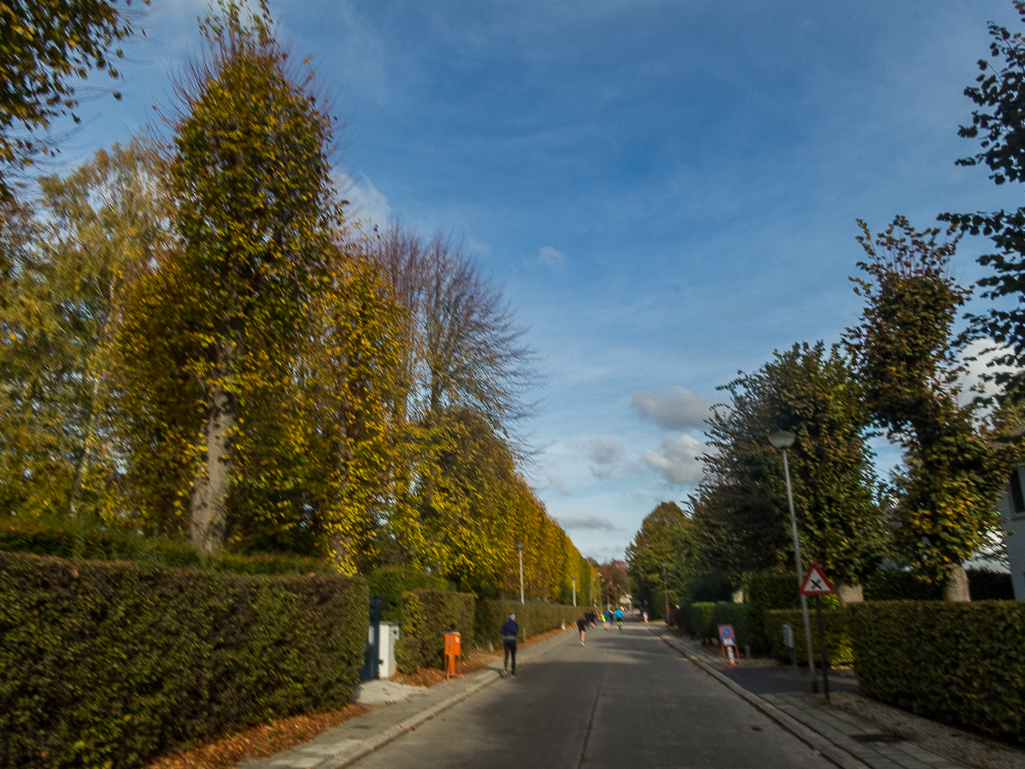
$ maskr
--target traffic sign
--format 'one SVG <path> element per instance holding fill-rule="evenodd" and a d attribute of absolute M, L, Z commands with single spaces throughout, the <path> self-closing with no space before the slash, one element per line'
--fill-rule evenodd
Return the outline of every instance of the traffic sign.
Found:
<path fill-rule="evenodd" d="M 721 642 L 724 646 L 731 646 L 736 645 L 734 630 L 731 625 L 718 625 L 718 631 L 720 636 Z"/>
<path fill-rule="evenodd" d="M 835 594 L 835 590 L 818 565 L 812 562 L 799 589 L 799 593 L 803 595 L 814 595 L 818 596 L 822 595 Z"/>

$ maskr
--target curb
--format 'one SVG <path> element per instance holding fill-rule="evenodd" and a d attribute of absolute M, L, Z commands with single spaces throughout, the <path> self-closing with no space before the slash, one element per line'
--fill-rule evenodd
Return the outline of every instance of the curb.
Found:
<path fill-rule="evenodd" d="M 483 689 L 502 679 L 501 671 L 489 669 L 480 672 L 480 680 L 473 683 L 463 690 L 428 707 L 405 720 L 332 755 L 313 765 L 311 769 L 340 769 L 353 763 L 395 740 L 446 710 L 472 696 Z M 529 655 L 528 659 L 520 658 L 520 664 L 532 662 L 534 658 L 543 656 L 550 651 L 551 644 L 546 641 L 538 647 L 539 651 Z M 555 636 L 549 641 L 553 641 L 560 636 Z"/>
<path fill-rule="evenodd" d="M 757 695 L 750 692 L 712 667 L 709 663 L 674 643 L 671 636 L 662 635 L 649 628 L 650 632 L 669 646 L 679 652 L 702 670 L 717 680 L 772 720 L 807 744 L 824 757 L 844 769 L 872 769 L 869 766 L 820 734 L 777 708 Z"/>

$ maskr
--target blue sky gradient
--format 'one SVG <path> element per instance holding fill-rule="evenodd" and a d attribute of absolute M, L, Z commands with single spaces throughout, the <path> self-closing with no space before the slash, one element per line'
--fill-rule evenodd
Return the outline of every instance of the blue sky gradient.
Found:
<path fill-rule="evenodd" d="M 848 280 L 860 256 L 855 218 L 863 218 L 878 232 L 898 213 L 923 229 L 941 212 L 1018 206 L 1018 189 L 994 187 L 982 169 L 955 168 L 954 160 L 975 151 L 975 144 L 957 137 L 957 126 L 969 122 L 972 105 L 962 94 L 988 49 L 987 20 L 1018 28 L 1010 0 L 934 0 L 928 3 L 856 2 L 694 2 L 683 0 L 308 1 L 270 3 L 284 39 L 311 62 L 346 126 L 339 134 L 338 171 L 361 215 L 383 224 L 391 215 L 427 233 L 441 227 L 463 243 L 504 288 L 543 360 L 545 410 L 522 428 L 542 450 L 527 472 L 552 515 L 561 521 L 583 552 L 603 560 L 620 556 L 645 515 L 661 500 L 683 500 L 700 474 L 701 418 L 721 385 L 797 341 L 836 341 L 860 310 Z M 207 6 L 190 0 L 155 0 L 141 20 L 148 35 L 129 44 L 122 103 L 102 96 L 82 106 L 84 125 L 67 138 L 58 171 L 156 121 L 153 105 L 171 105 L 171 77 L 200 44 L 195 20 Z M 977 238 L 963 243 L 954 270 L 967 283 L 983 274 L 973 260 L 987 245 Z M 892 464 L 894 453 L 882 446 L 880 465 Z"/>

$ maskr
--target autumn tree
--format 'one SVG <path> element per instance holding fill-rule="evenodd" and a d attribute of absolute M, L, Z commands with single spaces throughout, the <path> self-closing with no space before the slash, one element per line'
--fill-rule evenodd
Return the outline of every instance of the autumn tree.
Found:
<path fill-rule="evenodd" d="M 853 598 L 863 577 L 875 568 L 887 550 L 881 512 L 875 500 L 871 456 L 866 444 L 868 416 L 863 407 L 860 387 L 836 345 L 828 349 L 821 341 L 815 345 L 795 344 L 791 349 L 779 352 L 756 373 L 742 375 L 721 389 L 730 396 L 725 404 L 714 409 L 709 424 L 709 453 L 703 457 L 706 471 L 694 503 L 694 520 L 699 549 L 707 570 L 727 575 L 736 588 L 752 573 L 768 569 L 789 569 L 793 561 L 792 537 L 781 454 L 767 440 L 775 430 L 791 430 L 797 438 L 788 455 L 802 557 L 819 563 L 833 579 L 851 588 Z"/>
<path fill-rule="evenodd" d="M 655 618 L 663 616 L 665 602 L 664 587 L 664 576 L 672 583 L 669 600 L 672 606 L 684 599 L 679 588 L 688 569 L 687 561 L 692 551 L 692 529 L 690 520 L 675 502 L 661 502 L 645 518 L 633 541 L 627 546 L 625 554 L 629 570 L 631 592 L 635 605 L 649 605 Z M 667 564 L 664 574 L 662 563 Z"/>
<path fill-rule="evenodd" d="M 976 328 L 996 343 L 996 353 L 991 362 L 994 368 L 992 376 L 1003 391 L 1003 396 L 1016 401 L 1025 400 L 1025 288 L 1025 205 L 1013 210 L 1000 210 L 988 213 L 945 213 L 938 217 L 964 233 L 983 234 L 992 240 L 997 251 L 979 257 L 979 263 L 994 271 L 978 281 L 984 288 L 982 296 L 993 299 L 1016 298 L 1016 304 L 996 304 L 985 314 L 974 318 Z M 966 87 L 964 93 L 980 108 L 972 112 L 972 125 L 959 127 L 958 136 L 979 140 L 981 152 L 957 161 L 958 165 L 972 167 L 985 164 L 991 171 L 990 177 L 996 185 L 1025 182 L 1025 35 L 1020 31 L 1012 33 L 1006 27 L 989 23 L 991 60 L 981 58 L 975 86 Z M 1025 1 L 1015 0 L 1014 5 L 1021 19 L 1025 23 Z"/>
<path fill-rule="evenodd" d="M 182 111 L 174 126 L 171 176 L 182 248 L 182 278 L 195 294 L 196 322 L 203 327 L 201 357 L 191 367 L 203 394 L 203 411 L 196 448 L 196 468 L 189 492 L 189 538 L 206 549 L 217 549 L 224 541 L 227 503 L 246 438 L 246 424 L 274 399 L 275 387 L 289 387 L 289 365 L 310 325 L 309 298 L 326 283 L 331 234 L 337 224 L 328 155 L 333 123 L 312 86 L 312 74 L 292 65 L 275 38 L 266 4 L 246 24 L 236 3 L 225 0 L 222 17 L 209 17 L 202 27 L 207 43 L 206 57 L 193 65 L 177 89 Z"/>
<path fill-rule="evenodd" d="M 859 325 L 845 332 L 846 343 L 874 420 L 902 445 L 906 466 L 895 482 L 898 524 L 895 530 L 897 550 L 921 578 L 943 584 L 950 600 L 969 600 L 966 574 L 961 564 L 983 547 L 998 524 L 997 502 L 1004 480 L 1004 461 L 998 446 L 988 437 L 975 402 L 965 398 L 960 382 L 966 371 L 957 354 L 969 337 L 952 331 L 957 314 L 971 293 L 952 278 L 949 268 L 958 237 L 938 243 L 939 228 L 917 232 L 904 217 L 897 216 L 885 232 L 873 237 L 865 223 L 858 221 L 863 233 L 858 239 L 869 259 L 857 264 L 867 277 L 852 279 L 865 303 Z"/>
<path fill-rule="evenodd" d="M 0 100 L 0 198 L 10 199 L 13 193 L 9 172 L 29 165 L 37 154 L 52 151 L 53 145 L 44 135 L 55 119 L 73 110 L 78 102 L 73 80 L 86 78 L 91 70 L 104 72 L 114 79 L 121 76 L 115 64 L 124 54 L 116 45 L 132 33 L 131 17 L 125 12 L 132 0 L 126 0 L 123 9 L 116 0 L 11 0 L 0 5 Z"/>

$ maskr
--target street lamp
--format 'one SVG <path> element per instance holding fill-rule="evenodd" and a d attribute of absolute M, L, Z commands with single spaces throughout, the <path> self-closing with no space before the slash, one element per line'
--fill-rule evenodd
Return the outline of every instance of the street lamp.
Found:
<path fill-rule="evenodd" d="M 803 578 L 803 569 L 788 465 L 787 450 L 794 444 L 796 436 L 792 431 L 780 430 L 770 434 L 769 439 L 774 447 L 782 450 L 783 460 L 794 549 L 794 554 L 798 585 L 799 587 Z M 801 594 L 800 599 L 806 641 L 812 693 L 817 693 L 818 685 L 815 670 L 812 636 L 806 595 Z"/>
<path fill-rule="evenodd" d="M 518 549 L 519 561 L 519 570 L 520 590 L 521 604 L 525 604 L 524 587 L 523 560 L 523 554 L 524 544 L 522 541 L 515 544 L 517 551 Z"/>
<path fill-rule="evenodd" d="M 669 604 L 667 582 L 667 563 L 662 561 L 661 565 L 663 570 L 664 583 L 665 605 L 664 621 L 667 626 L 669 625 L 669 620 L 668 616 L 669 612 Z"/>
<path fill-rule="evenodd" d="M 575 576 L 571 576 L 572 584 L 573 606 L 575 607 L 577 605 L 576 594 L 576 580 Z"/>

